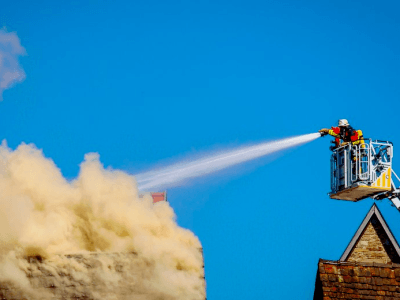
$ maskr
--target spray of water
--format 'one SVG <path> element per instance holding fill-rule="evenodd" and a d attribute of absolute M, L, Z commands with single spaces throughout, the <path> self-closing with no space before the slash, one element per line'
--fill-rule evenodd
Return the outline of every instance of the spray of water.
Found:
<path fill-rule="evenodd" d="M 236 149 L 200 158 L 195 160 L 180 162 L 161 169 L 151 171 L 136 175 L 139 190 L 154 190 L 162 187 L 164 188 L 178 185 L 183 183 L 190 179 L 213 173 L 232 166 L 277 152 L 286 149 L 310 142 L 320 137 L 320 133 L 313 133 L 295 137 L 287 138 L 279 140 L 267 142 L 256 145 L 243 147 Z"/>

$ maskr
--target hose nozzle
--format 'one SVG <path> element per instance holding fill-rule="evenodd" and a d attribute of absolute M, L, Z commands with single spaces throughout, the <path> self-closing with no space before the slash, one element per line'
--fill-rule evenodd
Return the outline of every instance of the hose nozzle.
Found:
<path fill-rule="evenodd" d="M 329 129 L 324 129 L 326 128 L 322 129 L 318 131 L 321 135 L 321 137 L 322 137 L 326 136 L 329 132 Z"/>

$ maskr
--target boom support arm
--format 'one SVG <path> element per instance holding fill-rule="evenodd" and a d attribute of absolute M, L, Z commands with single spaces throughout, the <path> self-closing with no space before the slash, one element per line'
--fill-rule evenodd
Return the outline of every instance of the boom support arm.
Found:
<path fill-rule="evenodd" d="M 395 207 L 399 210 L 400 213 L 400 200 L 397 194 L 395 195 L 397 196 L 392 195 L 394 196 L 389 196 L 388 199 L 390 199 Z"/>

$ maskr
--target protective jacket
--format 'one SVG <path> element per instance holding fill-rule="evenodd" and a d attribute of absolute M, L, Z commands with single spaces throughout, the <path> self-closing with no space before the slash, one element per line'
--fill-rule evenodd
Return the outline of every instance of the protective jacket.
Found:
<path fill-rule="evenodd" d="M 333 127 L 329 130 L 328 134 L 335 137 L 335 146 L 337 147 L 341 145 L 340 140 L 342 140 L 344 144 L 345 143 L 350 143 L 350 141 L 353 145 L 364 144 L 363 134 L 361 130 L 356 130 L 351 127 L 352 126 L 349 126 L 345 127 Z"/>

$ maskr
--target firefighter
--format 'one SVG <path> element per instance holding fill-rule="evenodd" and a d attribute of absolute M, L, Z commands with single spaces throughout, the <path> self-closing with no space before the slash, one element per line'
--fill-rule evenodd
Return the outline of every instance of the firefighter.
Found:
<path fill-rule="evenodd" d="M 333 149 L 338 148 L 336 147 L 347 145 L 348 143 L 352 143 L 352 145 L 360 145 L 363 147 L 364 143 L 363 134 L 361 130 L 356 130 L 351 127 L 349 123 L 346 119 L 340 119 L 338 123 L 338 127 L 333 127 L 330 129 L 322 129 L 318 131 L 323 135 L 329 134 L 335 138 L 335 145 Z"/>

